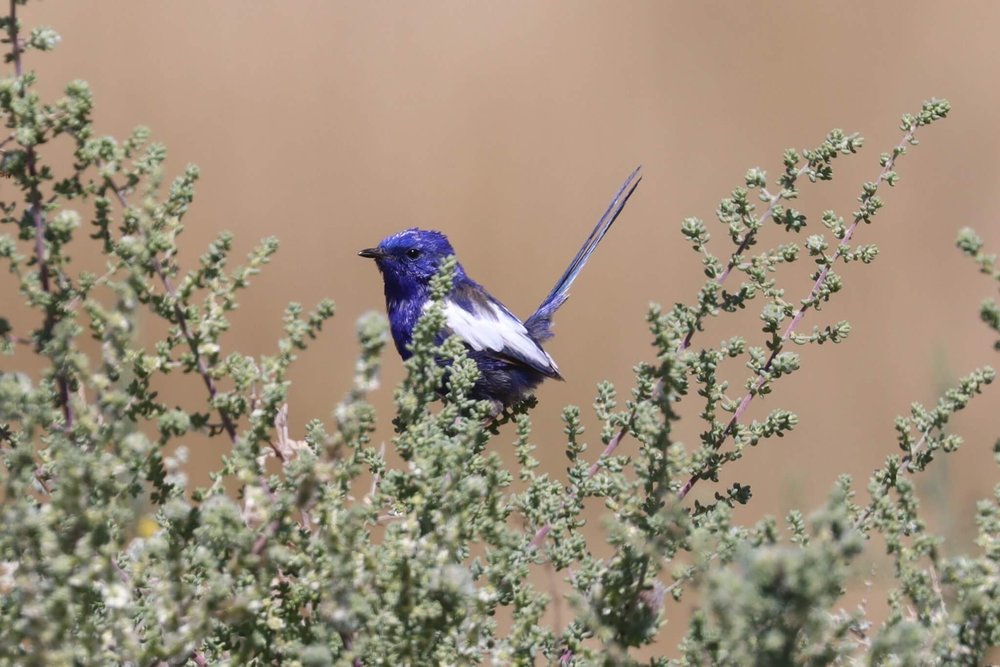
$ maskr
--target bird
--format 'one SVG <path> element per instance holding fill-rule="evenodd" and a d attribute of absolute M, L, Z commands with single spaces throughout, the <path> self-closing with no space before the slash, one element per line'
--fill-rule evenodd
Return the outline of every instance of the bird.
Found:
<path fill-rule="evenodd" d="M 562 380 L 558 365 L 541 344 L 553 337 L 552 317 L 568 298 L 571 285 L 619 215 L 642 178 L 640 165 L 629 175 L 583 245 L 534 313 L 523 322 L 484 287 L 469 277 L 461 263 L 456 262 L 451 290 L 443 302 L 444 325 L 440 340 L 451 333 L 461 339 L 478 368 L 479 376 L 470 393 L 471 398 L 490 401 L 497 413 L 511 406 L 546 379 Z M 359 256 L 374 260 L 383 280 L 387 314 L 395 347 L 404 361 L 412 355 L 410 348 L 414 327 L 431 301 L 431 283 L 446 258 L 456 254 L 445 233 L 413 227 L 387 237 L 376 246 L 358 251 Z"/>

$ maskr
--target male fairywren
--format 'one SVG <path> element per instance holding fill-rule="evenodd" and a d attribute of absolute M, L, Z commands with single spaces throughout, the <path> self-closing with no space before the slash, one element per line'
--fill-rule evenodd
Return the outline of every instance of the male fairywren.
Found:
<path fill-rule="evenodd" d="M 442 335 L 454 334 L 464 342 L 481 375 L 470 394 L 473 398 L 492 401 L 498 410 L 508 406 L 547 378 L 562 379 L 553 359 L 540 345 L 552 336 L 552 316 L 568 297 L 569 288 L 621 211 L 641 179 L 638 167 L 624 183 L 584 244 L 538 309 L 524 323 L 479 284 L 470 278 L 459 263 L 455 268 L 452 290 L 443 304 L 446 323 Z M 409 347 L 414 327 L 430 300 L 430 284 L 444 259 L 455 253 L 446 236 L 440 232 L 411 228 L 385 238 L 377 247 L 360 250 L 359 256 L 374 259 L 382 276 L 391 331 L 397 350 L 404 360 L 412 356 Z"/>

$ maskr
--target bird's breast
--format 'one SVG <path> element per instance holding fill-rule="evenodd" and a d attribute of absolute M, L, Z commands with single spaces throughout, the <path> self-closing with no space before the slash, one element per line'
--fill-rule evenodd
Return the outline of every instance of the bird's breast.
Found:
<path fill-rule="evenodd" d="M 387 299 L 386 306 L 390 324 L 390 328 L 397 351 L 404 360 L 409 358 L 411 354 L 408 348 L 412 338 L 413 330 L 422 312 L 422 304 L 416 300 L 404 299 Z"/>

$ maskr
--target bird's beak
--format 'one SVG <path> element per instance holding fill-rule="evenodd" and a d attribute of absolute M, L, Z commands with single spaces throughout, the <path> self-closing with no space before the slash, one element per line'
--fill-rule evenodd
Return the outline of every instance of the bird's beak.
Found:
<path fill-rule="evenodd" d="M 386 256 L 383 250 L 377 247 L 371 248 L 364 249 L 358 252 L 358 256 L 366 258 L 378 259 Z"/>

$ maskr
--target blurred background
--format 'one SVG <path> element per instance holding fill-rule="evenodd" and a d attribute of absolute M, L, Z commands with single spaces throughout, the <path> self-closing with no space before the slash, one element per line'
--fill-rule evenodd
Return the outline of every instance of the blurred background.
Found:
<path fill-rule="evenodd" d="M 921 143 L 899 162 L 900 186 L 883 194 L 887 207 L 855 239 L 881 247 L 875 264 L 843 269 L 847 289 L 818 314 L 810 312 L 802 330 L 848 318 L 855 328 L 845 344 L 804 348 L 802 370 L 753 407 L 757 416 L 779 406 L 799 413 L 802 424 L 788 437 L 763 444 L 722 479 L 752 484 L 754 500 L 738 514 L 741 521 L 821 504 L 840 473 L 852 473 L 863 491 L 869 473 L 896 449 L 893 422 L 914 400 L 932 404 L 945 386 L 978 365 L 998 362 L 990 332 L 978 320 L 978 303 L 995 289 L 952 245 L 959 227 L 974 225 L 992 249 L 1000 249 L 1000 121 L 999 3 L 595 2 L 416 3 L 270 2 L 153 3 L 124 0 L 49 0 L 21 12 L 26 26 L 52 25 L 64 38 L 53 54 L 32 54 L 26 65 L 40 73 L 42 90 L 54 97 L 73 78 L 87 79 L 95 90 L 97 131 L 123 137 L 139 123 L 170 148 L 169 177 L 195 162 L 204 174 L 181 242 L 188 267 L 220 230 L 233 230 L 241 257 L 261 236 L 278 235 L 283 248 L 234 316 L 228 346 L 254 355 L 273 352 L 285 303 L 334 297 L 339 313 L 293 371 L 290 406 L 293 432 L 314 416 L 326 419 L 348 387 L 356 354 L 353 323 L 366 310 L 384 311 L 381 278 L 356 252 L 407 226 L 446 231 L 468 272 L 524 318 L 550 289 L 630 169 L 644 164 L 644 181 L 559 311 L 555 338 L 547 346 L 568 381 L 542 385 L 533 417 L 541 458 L 554 475 L 564 474 L 560 409 L 565 404 L 591 405 L 598 380 L 611 379 L 626 397 L 634 364 L 652 357 L 644 316 L 649 303 L 691 302 L 702 280 L 698 257 L 683 244 L 678 223 L 689 215 L 709 222 L 718 255 L 731 250 L 714 209 L 753 165 L 778 175 L 783 149 L 815 147 L 834 126 L 865 135 L 860 155 L 837 159 L 833 184 L 806 185 L 796 206 L 809 215 L 813 233 L 826 207 L 849 219 L 862 183 L 879 174 L 878 156 L 900 141 L 899 117 L 933 96 L 952 101 L 952 117 L 920 134 Z M 921 477 L 921 494 L 952 553 L 974 549 L 974 499 L 986 496 L 1000 478 L 990 450 L 1000 430 L 1000 388 L 995 387 L 952 423 L 967 445 Z M 389 347 L 381 387 L 373 396 L 382 424 L 379 437 L 389 438 L 392 388 L 401 376 L 401 363 Z M 191 447 L 192 481 L 202 484 L 224 450 L 222 442 Z M 694 344 L 714 344 L 737 331 L 759 331 L 755 313 L 710 327 Z M 803 261 L 780 278 L 793 301 L 809 293 L 808 267 Z M 692 402 L 678 435 L 693 447 L 699 429 Z M 169 397 L 202 390 L 199 378 L 189 377 L 166 390 Z M 591 458 L 598 453 L 599 429 L 587 411 Z M 509 430 L 490 444 L 509 457 Z M 786 239 L 773 226 L 761 238 L 768 246 Z M 673 614 L 665 638 L 683 630 Z M 742 386 L 743 368 L 732 368 L 733 385 Z M 700 484 L 696 492 L 711 497 L 711 484 Z"/>

